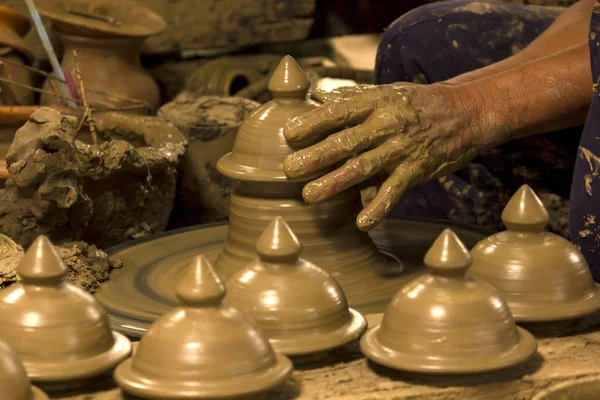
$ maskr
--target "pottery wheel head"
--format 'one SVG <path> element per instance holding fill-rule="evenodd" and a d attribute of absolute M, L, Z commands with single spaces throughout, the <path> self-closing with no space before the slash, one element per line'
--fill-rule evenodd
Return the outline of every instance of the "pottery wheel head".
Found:
<path fill-rule="evenodd" d="M 541 200 L 528 185 L 523 185 L 513 196 L 507 204 L 502 214 L 502 220 L 508 230 L 528 232 L 541 232 L 547 224 L 549 220 L 549 215 Z"/>

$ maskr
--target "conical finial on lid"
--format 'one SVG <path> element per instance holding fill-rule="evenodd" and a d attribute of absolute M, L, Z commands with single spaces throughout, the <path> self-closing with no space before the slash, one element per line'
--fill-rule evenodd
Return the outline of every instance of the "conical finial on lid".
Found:
<path fill-rule="evenodd" d="M 502 213 L 502 220 L 507 229 L 526 232 L 541 232 L 549 221 L 549 215 L 541 200 L 528 185 L 522 185 L 519 189 L 508 202 Z"/>
<path fill-rule="evenodd" d="M 203 255 L 194 257 L 184 275 L 178 283 L 175 291 L 177 297 L 184 306 L 191 307 L 215 307 L 219 305 L 225 296 L 226 292 L 225 288 L 222 282 L 215 272 L 211 264 Z"/>
<path fill-rule="evenodd" d="M 292 97 L 305 98 L 310 86 L 310 82 L 307 76 L 294 59 L 287 54 L 280 62 L 271 77 L 268 84 L 268 88 L 274 97 Z"/>
<path fill-rule="evenodd" d="M 424 263 L 431 272 L 439 274 L 462 274 L 471 266 L 472 259 L 468 249 L 451 229 L 445 229 L 437 238 L 429 249 L 424 258 Z"/>
<path fill-rule="evenodd" d="M 17 268 L 17 273 L 22 279 L 24 283 L 38 283 L 57 284 L 61 282 L 68 272 L 67 267 L 50 241 L 46 236 L 40 235 L 35 240 L 29 248 L 22 259 Z"/>
<path fill-rule="evenodd" d="M 302 249 L 301 243 L 285 221 L 280 217 L 276 217 L 271 222 L 259 238 L 256 244 L 256 250 L 261 259 L 265 261 L 295 261 L 298 257 Z"/>

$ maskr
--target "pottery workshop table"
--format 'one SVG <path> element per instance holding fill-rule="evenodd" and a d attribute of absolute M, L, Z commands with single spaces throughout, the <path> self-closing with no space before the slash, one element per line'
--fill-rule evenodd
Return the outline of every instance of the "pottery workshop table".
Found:
<path fill-rule="evenodd" d="M 538 354 L 533 360 L 523 365 L 498 372 L 472 376 L 426 377 L 406 374 L 382 368 L 367 362 L 360 353 L 356 342 L 336 351 L 326 361 L 301 367 L 294 371 L 293 379 L 278 391 L 269 395 L 268 400 L 322 400 L 398 400 L 402 399 L 487 400 L 504 400 L 529 399 L 544 388 L 553 384 L 599 374 L 600 362 L 600 314 L 581 321 L 577 334 L 561 337 L 538 338 L 539 349 Z M 110 378 L 98 381 L 84 392 L 51 396 L 52 399 L 69 400 L 122 400 L 120 393 Z M 377 322 L 377 316 L 368 316 L 371 327 Z"/>

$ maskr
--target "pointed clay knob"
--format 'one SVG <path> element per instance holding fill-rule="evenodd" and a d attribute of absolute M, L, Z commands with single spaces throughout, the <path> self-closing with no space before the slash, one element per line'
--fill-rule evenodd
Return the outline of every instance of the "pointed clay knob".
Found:
<path fill-rule="evenodd" d="M 259 238 L 256 244 L 256 250 L 262 261 L 285 261 L 294 262 L 297 260 L 302 248 L 301 244 L 286 222 L 280 217 L 276 217 L 271 222 Z"/>
<path fill-rule="evenodd" d="M 29 283 L 48 284 L 59 284 L 67 274 L 68 269 L 52 244 L 46 236 L 41 235 L 37 237 L 24 256 L 17 268 L 17 272 L 25 284 Z"/>
<path fill-rule="evenodd" d="M 549 216 L 548 212 L 539 198 L 531 188 L 527 185 L 522 185 L 510 200 L 503 211 L 502 216 L 502 220 L 508 230 L 528 232 L 541 232 L 549 221 Z"/>
<path fill-rule="evenodd" d="M 445 229 L 438 237 L 427 252 L 424 258 L 424 263 L 433 274 L 464 274 L 471 264 L 472 259 L 468 249 L 451 229 Z"/>
<path fill-rule="evenodd" d="M 287 54 L 280 62 L 278 66 L 273 73 L 267 87 L 274 97 L 290 97 L 305 98 L 310 86 L 310 81 L 304 72 L 294 59 Z"/>
<path fill-rule="evenodd" d="M 176 286 L 176 296 L 184 306 L 191 307 L 216 307 L 221 304 L 226 292 L 223 284 L 215 272 L 212 266 L 204 256 L 196 256 L 189 265 L 185 274 Z"/>

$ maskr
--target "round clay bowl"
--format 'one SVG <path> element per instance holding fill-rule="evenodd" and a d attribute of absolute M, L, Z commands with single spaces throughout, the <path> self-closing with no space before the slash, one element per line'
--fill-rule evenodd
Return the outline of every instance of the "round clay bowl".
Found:
<path fill-rule="evenodd" d="M 463 275 L 471 262 L 468 251 L 452 231 L 446 230 L 439 236 L 424 259 L 429 271 L 404 286 L 393 298 L 384 314 L 381 324 L 368 331 L 361 340 L 361 350 L 366 357 L 379 364 L 395 369 L 425 373 L 475 373 L 496 370 L 524 362 L 533 356 L 538 348 L 536 342 L 531 334 L 516 325 L 505 302 L 491 285 Z"/>
<path fill-rule="evenodd" d="M 277 216 L 269 225 L 260 237 L 256 245 L 259 259 L 236 273 L 226 282 L 227 294 L 224 303 L 247 313 L 264 331 L 275 350 L 290 356 L 302 356 L 336 348 L 359 338 L 367 327 L 366 319 L 355 310 L 349 308 L 344 292 L 337 281 L 328 273 L 317 266 L 298 257 L 302 247 L 297 238 L 282 218 Z"/>
<path fill-rule="evenodd" d="M 502 218 L 508 229 L 482 240 L 472 250 L 473 264 L 469 270 L 469 274 L 490 283 L 501 292 L 517 322 L 530 323 L 562 321 L 591 314 L 600 309 L 599 286 L 594 282 L 588 266 L 583 256 L 573 244 L 558 235 L 542 231 L 548 220 L 548 214 L 538 197 L 528 186 L 523 186 L 513 197 L 505 208 Z"/>
<path fill-rule="evenodd" d="M 0 340 L 0 398 L 3 400 L 48 400 L 48 396 L 42 391 L 31 384 L 24 368 L 13 349 L 12 349 L 4 342 Z"/>
<path fill-rule="evenodd" d="M 52 20 L 53 27 L 61 32 L 74 35 L 87 36 L 130 36 L 145 37 L 160 34 L 166 27 L 166 23 L 160 15 L 145 7 L 135 2 L 128 0 L 37 0 L 36 4 L 41 15 Z M 114 18 L 118 23 L 107 22 L 106 18 Z M 93 18 L 80 13 L 95 15 L 98 18 Z"/>
<path fill-rule="evenodd" d="M 15 351 L 23 363 L 32 381 L 41 382 L 74 381 L 100 374 L 110 369 L 128 356 L 131 351 L 131 344 L 127 338 L 121 334 L 111 331 L 106 311 L 100 306 L 90 294 L 72 285 L 61 282 L 68 270 L 47 238 L 41 236 L 31 245 L 17 269 L 22 281 L 0 291 L 0 335 Z"/>
<path fill-rule="evenodd" d="M 119 365 L 114 372 L 114 378 L 125 392 L 144 398 L 169 399 L 183 399 L 226 398 L 259 394 L 283 383 L 292 372 L 292 364 L 288 358 L 275 352 L 255 322 L 243 313 L 221 304 L 226 291 L 205 257 L 196 257 L 178 284 L 176 293 L 183 306 L 168 312 L 155 322 L 141 340 L 133 356 Z"/>
<path fill-rule="evenodd" d="M 539 393 L 532 398 L 532 400 L 590 400 L 598 398 L 600 391 L 600 376 L 595 376 L 593 377 L 585 378 L 558 384 L 551 387 Z"/>

